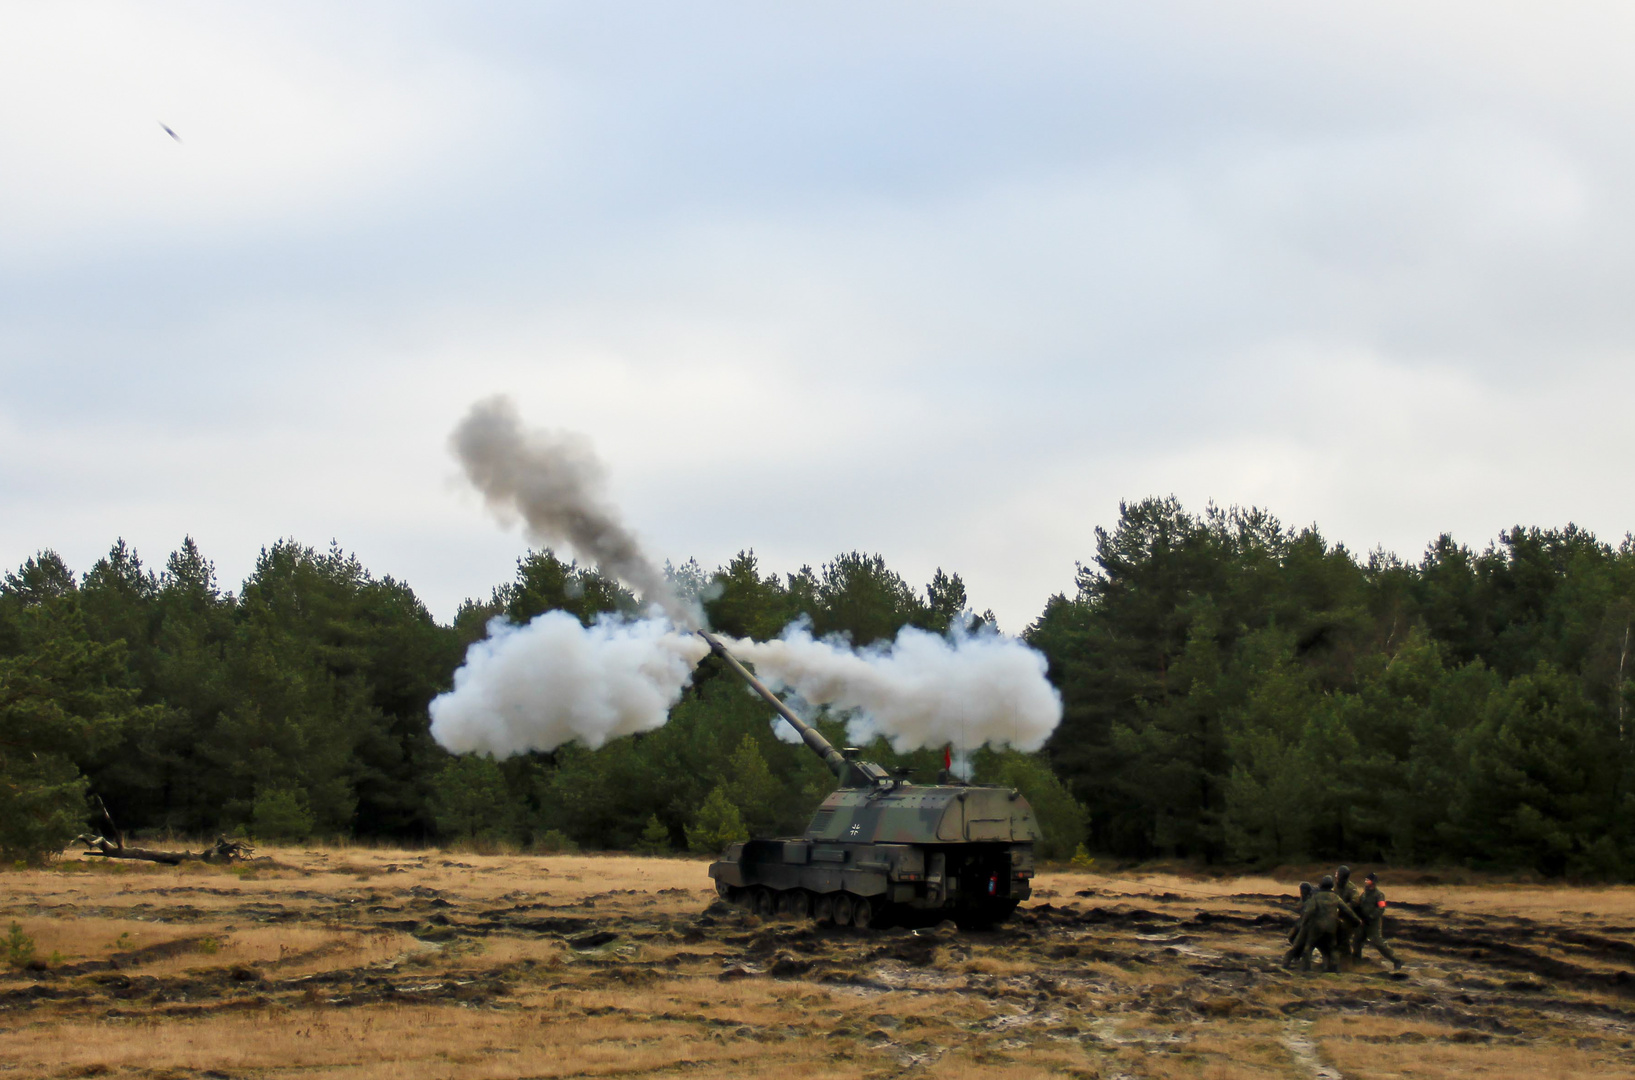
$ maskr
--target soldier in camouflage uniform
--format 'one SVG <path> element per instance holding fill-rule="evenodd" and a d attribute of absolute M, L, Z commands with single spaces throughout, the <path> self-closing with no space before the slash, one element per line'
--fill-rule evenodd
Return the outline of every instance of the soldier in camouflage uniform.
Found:
<path fill-rule="evenodd" d="M 1362 891 L 1355 882 L 1351 880 L 1351 869 L 1347 866 L 1339 866 L 1335 874 L 1335 893 L 1358 917 L 1358 926 L 1354 929 L 1345 925 L 1340 928 L 1337 942 L 1343 955 L 1350 956 L 1356 948 L 1360 947 L 1362 929 L 1360 903 Z"/>
<path fill-rule="evenodd" d="M 1333 876 L 1325 876 L 1319 884 L 1318 890 L 1306 904 L 1308 935 L 1299 970 L 1311 971 L 1311 953 L 1315 949 L 1324 953 L 1324 973 L 1338 972 L 1338 936 L 1341 926 L 1360 926 L 1360 921 L 1355 913 L 1334 891 L 1335 882 Z"/>
<path fill-rule="evenodd" d="M 1302 881 L 1299 886 L 1300 900 L 1298 905 L 1299 915 L 1296 922 L 1289 932 L 1288 937 L 1291 946 L 1282 959 L 1282 966 L 1291 967 L 1304 951 L 1309 921 L 1306 916 L 1306 905 L 1315 890 L 1310 882 Z"/>
<path fill-rule="evenodd" d="M 1378 889 L 1376 873 L 1370 872 L 1364 879 L 1366 887 L 1361 891 L 1359 904 L 1362 927 L 1356 935 L 1352 954 L 1355 959 L 1361 959 L 1364 942 L 1372 944 L 1379 954 L 1393 963 L 1395 970 L 1401 970 L 1403 963 L 1385 941 L 1383 935 L 1383 917 L 1387 906 L 1383 892 Z"/>

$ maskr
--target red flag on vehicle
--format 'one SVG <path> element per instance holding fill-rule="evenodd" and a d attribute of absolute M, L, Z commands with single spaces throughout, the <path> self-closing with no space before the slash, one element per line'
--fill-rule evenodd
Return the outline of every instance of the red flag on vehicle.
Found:
<path fill-rule="evenodd" d="M 945 744 L 944 766 L 946 770 L 951 770 L 952 764 L 952 753 L 951 744 Z"/>

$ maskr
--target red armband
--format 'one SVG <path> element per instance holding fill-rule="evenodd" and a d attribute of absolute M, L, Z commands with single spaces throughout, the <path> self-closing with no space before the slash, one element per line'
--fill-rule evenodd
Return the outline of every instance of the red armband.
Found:
<path fill-rule="evenodd" d="M 1377 902 L 1377 906 L 1383 910 L 1386 906 L 1386 900 L 1382 899 Z"/>

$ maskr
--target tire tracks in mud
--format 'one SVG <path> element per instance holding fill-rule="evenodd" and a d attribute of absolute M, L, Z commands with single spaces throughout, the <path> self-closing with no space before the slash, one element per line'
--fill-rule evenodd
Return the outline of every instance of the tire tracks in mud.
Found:
<path fill-rule="evenodd" d="M 1171 949 L 1190 940 L 1207 940 L 1222 957 L 1214 962 L 1172 956 L 1201 979 L 1218 984 L 1221 977 L 1275 985 L 1292 997 L 1280 1007 L 1293 1024 L 1331 1014 L 1362 1014 L 1438 1023 L 1455 1029 L 1451 1041 L 1529 1040 L 1546 1028 L 1568 1036 L 1591 1026 L 1600 1038 L 1635 1046 L 1635 1008 L 1624 1004 L 1635 996 L 1635 981 L 1623 966 L 1635 949 L 1603 928 L 1593 931 L 1549 925 L 1523 919 L 1485 920 L 1418 905 L 1413 917 L 1397 916 L 1390 925 L 1391 941 L 1414 949 L 1407 975 L 1366 967 L 1342 976 L 1295 975 L 1277 964 L 1293 917 L 1290 898 L 1242 895 L 1221 900 L 1282 910 L 1248 913 L 1203 910 L 1186 917 L 1123 903 L 1091 907 L 1039 905 L 1023 917 L 1072 936 L 1076 927 L 1110 930 Z M 1089 945 L 1059 944 L 1051 954 L 1118 963 L 1164 963 L 1099 941 Z M 1543 948 L 1571 949 L 1590 961 L 1618 966 L 1608 971 L 1543 953 Z M 1513 925 L 1524 944 L 1503 939 Z M 1240 940 L 1251 948 L 1233 948 Z"/>
<path fill-rule="evenodd" d="M 1343 1074 L 1336 1068 L 1323 1062 L 1320 1057 L 1317 1045 L 1310 1035 L 1310 1024 L 1292 1020 L 1282 1034 L 1280 1041 L 1289 1051 L 1296 1065 L 1304 1075 L 1315 1080 L 1345 1080 Z"/>
<path fill-rule="evenodd" d="M 1387 926 L 1391 940 L 1410 944 L 1443 960 L 1472 961 L 1537 976 L 1579 988 L 1635 998 L 1635 941 L 1569 927 L 1548 926 L 1517 916 L 1487 919 L 1447 912 L 1432 905 L 1396 905 L 1413 912 L 1413 917 L 1393 916 Z M 1245 915 L 1202 910 L 1187 918 L 1124 904 L 1093 907 L 1083 912 L 1042 904 L 1030 910 L 1037 917 L 1095 925 L 1113 925 L 1148 933 L 1164 928 L 1216 932 L 1285 930 L 1293 924 L 1292 899 L 1258 894 L 1238 894 L 1223 901 L 1280 907 L 1282 911 Z M 1541 951 L 1549 947 L 1608 965 L 1612 970 L 1595 968 Z M 1546 989 L 1531 981 L 1508 980 L 1504 988 L 1524 991 Z M 1152 898 L 1169 901 L 1173 893 Z"/>
<path fill-rule="evenodd" d="M 1140 905 L 1194 903 L 1172 894 L 1033 904 L 995 932 L 960 934 L 948 929 L 859 931 L 766 921 L 719 902 L 695 910 L 648 910 L 653 897 L 628 891 L 603 893 L 559 905 L 528 898 L 507 906 L 419 887 L 389 893 L 301 890 L 272 898 L 216 889 L 243 902 L 203 912 L 191 905 L 97 905 L 98 917 L 162 917 L 165 923 L 229 922 L 320 927 L 350 933 L 401 932 L 459 963 L 435 973 L 414 968 L 410 955 L 285 978 L 281 971 L 343 955 L 348 947 L 334 942 L 277 959 L 167 975 L 143 974 L 142 966 L 196 949 L 210 934 L 197 933 L 56 971 L 0 975 L 0 1018 L 18 1019 L 40 1010 L 121 1019 L 176 1017 L 300 1005 L 442 1004 L 514 1010 L 519 987 L 547 992 L 650 985 L 662 979 L 750 978 L 813 983 L 867 996 L 929 995 L 1015 1018 L 1006 1022 L 1020 1034 L 1168 1053 L 1173 1047 L 1100 1035 L 1094 1019 L 1153 1018 L 1196 1025 L 1235 1018 L 1275 1023 L 1296 1066 L 1308 1077 L 1339 1076 L 1317 1058 L 1310 1023 L 1326 1015 L 1361 1014 L 1439 1023 L 1468 1039 L 1530 1040 L 1544 1034 L 1590 1030 L 1615 1043 L 1635 1039 L 1635 982 L 1628 970 L 1635 948 L 1615 927 L 1559 926 L 1522 919 L 1487 919 L 1405 904 L 1388 926 L 1393 942 L 1411 947 L 1414 971 L 1400 977 L 1368 967 L 1339 977 L 1290 974 L 1277 964 L 1292 917 L 1291 899 L 1257 893 L 1218 897 L 1187 915 Z M 493 936 L 551 939 L 572 956 L 566 968 L 528 960 L 497 962 L 459 950 Z M 882 1043 L 911 1068 L 931 1051 L 892 1038 Z M 951 1045 L 1011 1036 L 986 1028 L 940 1038 Z M 1182 976 L 1151 987 L 1143 980 L 1172 972 Z M 646 944 L 664 945 L 662 957 L 643 955 Z M 1008 961 L 991 971 L 980 969 L 985 958 Z"/>

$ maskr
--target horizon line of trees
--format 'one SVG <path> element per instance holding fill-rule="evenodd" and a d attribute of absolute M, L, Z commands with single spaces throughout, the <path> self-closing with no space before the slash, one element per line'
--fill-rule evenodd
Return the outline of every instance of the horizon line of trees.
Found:
<path fill-rule="evenodd" d="M 1066 712 L 1043 753 L 985 750 L 974 756 L 976 779 L 1020 787 L 1040 814 L 1046 859 L 1087 849 L 1125 859 L 1174 858 L 1254 866 L 1332 858 L 1513 869 L 1607 879 L 1635 876 L 1635 770 L 1630 629 L 1635 622 L 1635 541 L 1612 546 L 1579 529 L 1510 529 L 1480 552 L 1439 536 L 1416 564 L 1377 551 L 1364 558 L 1252 507 L 1188 512 L 1175 498 L 1122 504 L 1117 526 L 1095 531 L 1093 556 L 1021 635 L 1044 654 Z M 429 738 L 427 707 L 495 616 L 521 622 L 557 608 L 588 622 L 605 612 L 634 612 L 636 599 L 617 582 L 544 549 L 519 557 L 516 576 L 439 624 L 404 582 L 374 575 L 335 544 L 323 551 L 284 539 L 264 549 L 241 588 L 224 592 L 209 561 L 189 538 L 154 572 L 122 540 L 81 575 L 44 550 L 0 581 L 0 861 L 37 861 L 89 825 L 87 795 L 98 795 L 127 832 L 245 832 L 267 839 L 348 836 L 404 841 L 502 841 L 542 849 L 713 850 L 743 835 L 798 832 L 833 782 L 813 754 L 775 738 L 768 709 L 708 658 L 663 728 L 591 751 L 576 745 L 504 760 L 447 754 Z M 917 590 L 875 555 L 852 552 L 795 573 L 765 574 L 747 550 L 711 572 L 691 562 L 671 571 L 678 587 L 699 597 L 713 627 L 765 639 L 798 618 L 861 645 L 892 638 L 906 624 L 941 633 L 971 612 L 963 580 L 942 570 Z M 899 756 L 881 741 L 867 752 L 929 781 L 941 765 L 940 748 Z M 843 717 L 819 719 L 839 739 Z"/>

